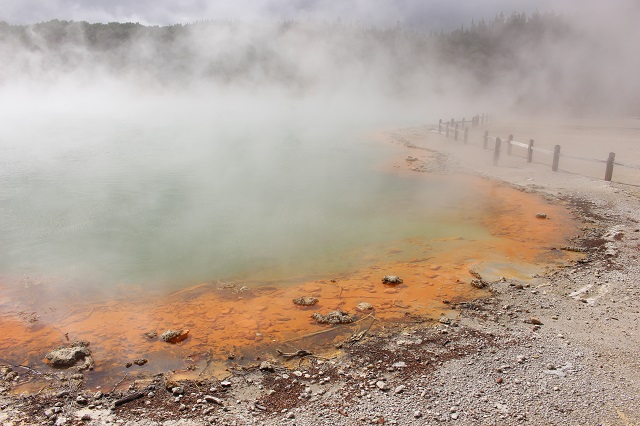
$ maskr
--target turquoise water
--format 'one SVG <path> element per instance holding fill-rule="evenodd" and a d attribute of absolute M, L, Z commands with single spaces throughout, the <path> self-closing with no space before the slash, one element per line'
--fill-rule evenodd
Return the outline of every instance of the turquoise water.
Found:
<path fill-rule="evenodd" d="M 321 123 L 288 121 L 285 114 L 276 118 L 249 114 L 245 121 L 200 113 L 154 116 L 153 111 L 143 114 L 102 116 L 91 114 L 69 117 L 62 113 L 14 117 L 0 123 L 0 275 L 12 279 L 26 276 L 82 285 L 110 287 L 121 283 L 176 287 L 230 277 L 261 276 L 267 278 L 328 273 L 350 265 L 349 252 L 368 244 L 389 242 L 415 236 L 427 238 L 485 232 L 473 224 L 449 223 L 445 211 L 471 191 L 452 180 L 413 179 L 380 172 L 380 164 L 396 153 L 393 146 L 373 142 L 366 132 L 373 128 L 373 121 L 361 120 L 355 125 L 347 119 Z"/>

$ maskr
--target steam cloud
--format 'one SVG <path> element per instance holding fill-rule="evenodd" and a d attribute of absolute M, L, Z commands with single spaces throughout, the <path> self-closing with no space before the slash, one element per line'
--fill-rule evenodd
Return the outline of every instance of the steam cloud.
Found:
<path fill-rule="evenodd" d="M 380 0 L 366 6 L 357 2 L 266 2 L 256 6 L 247 1 L 229 7 L 214 3 L 188 2 L 176 8 L 138 1 L 132 7 L 122 2 L 94 3 L 84 9 L 69 1 L 52 2 L 37 15 L 27 15 L 28 2 L 9 2 L 4 14 L 16 21 L 46 17 L 109 19 L 169 23 L 183 22 L 194 16 L 234 18 L 160 27 L 135 24 L 89 24 L 85 22 L 56 21 L 24 26 L 0 23 L 0 53 L 5 61 L 0 73 L 0 89 L 20 87 L 86 86 L 105 84 L 122 85 L 125 92 L 176 89 L 202 90 L 203 86 L 220 90 L 282 90 L 294 96 L 307 96 L 311 93 L 345 93 L 366 98 L 405 100 L 412 106 L 418 98 L 429 104 L 441 103 L 441 112 L 450 104 L 464 104 L 468 110 L 510 110 L 514 107 L 540 111 L 599 112 L 637 115 L 640 61 L 635 53 L 640 35 L 635 19 L 640 18 L 640 5 L 631 0 L 618 0 L 604 4 L 595 1 L 583 2 L 574 10 L 571 2 L 552 2 L 556 13 L 539 12 L 486 15 L 504 4 L 496 0 L 480 8 L 475 2 L 446 7 L 438 2 L 393 2 Z M 524 10 L 550 10 L 551 2 L 518 2 Z"/>

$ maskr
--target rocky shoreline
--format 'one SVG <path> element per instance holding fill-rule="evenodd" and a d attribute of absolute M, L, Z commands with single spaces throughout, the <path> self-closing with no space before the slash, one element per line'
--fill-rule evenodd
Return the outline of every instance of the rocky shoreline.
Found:
<path fill-rule="evenodd" d="M 402 325 L 385 324 L 370 330 L 365 337 L 343 345 L 341 356 L 328 359 L 303 352 L 290 355 L 288 362 L 271 360 L 232 370 L 226 379 L 174 380 L 162 374 L 119 384 L 112 389 L 93 392 L 85 390 L 83 371 L 61 371 L 47 376 L 26 367 L 4 365 L 0 371 L 0 422 L 7 425 L 88 425 L 111 424 L 154 425 L 248 424 L 335 425 L 386 424 L 413 425 L 438 424 L 515 424 L 622 425 L 639 423 L 640 365 L 637 355 L 640 348 L 640 292 L 637 256 L 640 245 L 639 188 L 574 176 L 561 179 L 536 169 L 490 168 L 478 160 L 468 160 L 423 131 L 407 130 L 394 140 L 405 145 L 411 159 L 406 162 L 416 172 L 471 171 L 515 186 L 520 189 L 545 194 L 551 202 L 565 204 L 583 223 L 582 231 L 564 249 L 573 248 L 581 254 L 572 263 L 524 281 L 503 278 L 486 284 L 490 297 L 459 303 L 442 300 L 459 314 L 455 318 L 444 317 L 435 324 L 428 318 L 411 317 Z M 41 390 L 16 396 L 11 389 L 28 380 L 45 383 Z"/>

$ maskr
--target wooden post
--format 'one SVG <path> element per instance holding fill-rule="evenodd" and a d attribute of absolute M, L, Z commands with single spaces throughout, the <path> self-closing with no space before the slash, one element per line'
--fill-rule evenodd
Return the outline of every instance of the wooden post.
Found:
<path fill-rule="evenodd" d="M 458 134 L 459 124 L 457 123 L 456 122 L 455 127 L 454 140 L 457 141 L 458 139 Z"/>
<path fill-rule="evenodd" d="M 552 166 L 552 171 L 554 171 L 554 172 L 558 170 L 558 167 L 560 155 L 560 145 L 555 145 L 554 150 Z"/>
<path fill-rule="evenodd" d="M 438 133 L 442 133 L 441 129 L 442 125 L 442 119 L 439 119 L 438 129 Z"/>
<path fill-rule="evenodd" d="M 533 150 L 534 140 L 532 139 L 530 139 L 528 147 L 527 156 L 527 162 L 530 163 L 532 162 Z"/>
<path fill-rule="evenodd" d="M 507 155 L 509 155 L 510 157 L 512 148 L 513 135 L 509 135 L 509 137 L 507 143 Z"/>
<path fill-rule="evenodd" d="M 485 150 L 488 149 L 488 139 L 489 131 L 487 130 L 485 130 L 484 134 L 483 147 Z"/>
<path fill-rule="evenodd" d="M 467 144 L 468 140 L 469 127 L 465 127 L 464 136 L 464 143 Z"/>
<path fill-rule="evenodd" d="M 449 135 L 450 127 L 450 124 L 447 120 L 446 125 L 446 136 L 448 139 Z"/>
<path fill-rule="evenodd" d="M 499 137 L 497 137 L 495 143 L 494 156 L 493 161 L 493 165 L 496 166 L 500 157 L 501 141 Z"/>
<path fill-rule="evenodd" d="M 465 122 L 466 122 L 464 117 L 462 118 L 461 127 L 464 127 L 465 126 Z"/>
<path fill-rule="evenodd" d="M 450 121 L 452 128 L 455 122 L 453 118 L 452 117 Z"/>
<path fill-rule="evenodd" d="M 605 181 L 610 181 L 612 180 L 612 176 L 615 157 L 615 153 L 611 152 L 610 151 L 607 161 L 606 166 L 605 177 Z"/>

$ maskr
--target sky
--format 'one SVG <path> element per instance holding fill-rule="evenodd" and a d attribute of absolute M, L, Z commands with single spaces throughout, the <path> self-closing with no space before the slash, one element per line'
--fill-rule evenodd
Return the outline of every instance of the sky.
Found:
<path fill-rule="evenodd" d="M 577 2 L 572 0 L 352 0 L 179 0 L 0 0 L 0 20 L 13 24 L 30 24 L 54 19 L 96 22 L 137 22 L 147 25 L 165 25 L 209 19 L 235 20 L 276 19 L 306 19 L 335 21 L 382 26 L 402 25 L 420 27 L 427 26 L 432 30 L 449 29 L 470 23 L 472 19 L 490 19 L 500 12 L 507 14 L 514 12 L 556 11 L 565 12 L 579 5 L 581 10 L 587 3 L 606 3 L 590 0 Z M 622 0 L 612 0 L 608 5 Z"/>

